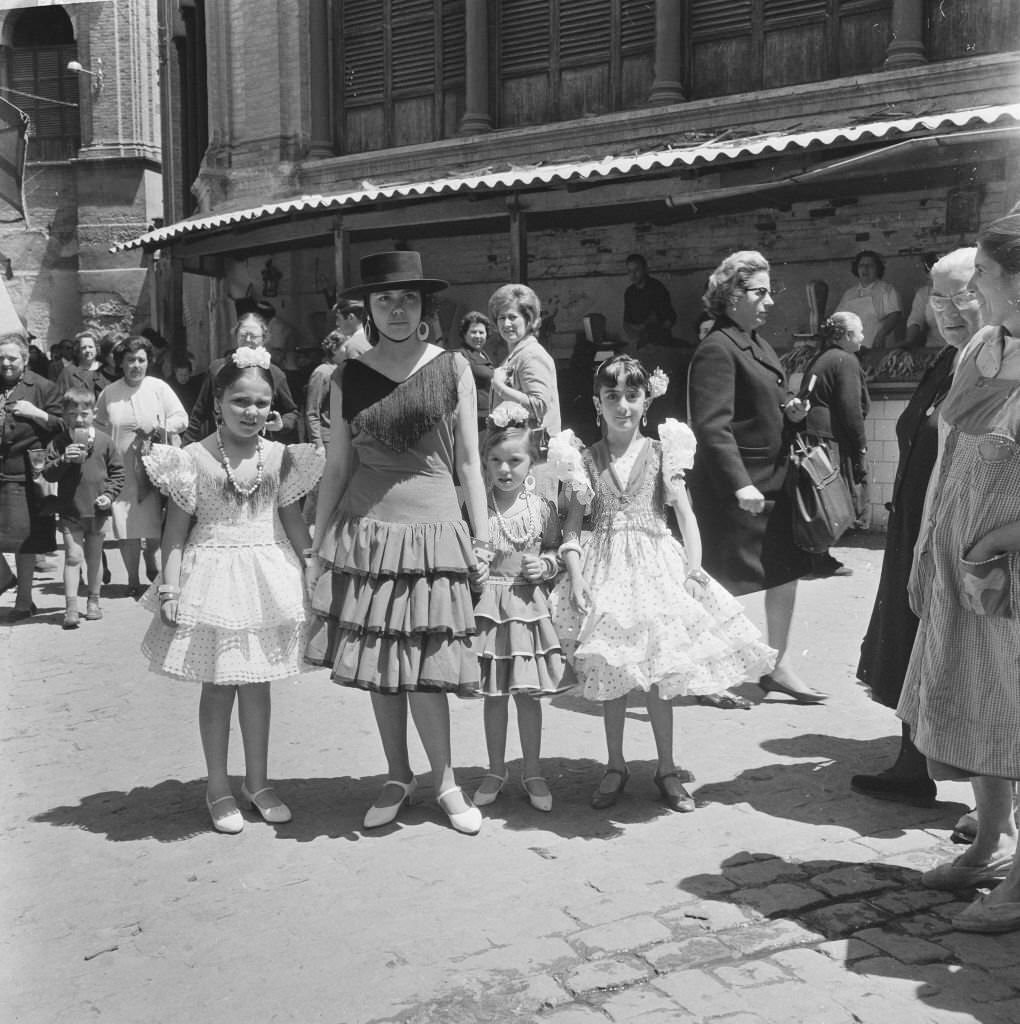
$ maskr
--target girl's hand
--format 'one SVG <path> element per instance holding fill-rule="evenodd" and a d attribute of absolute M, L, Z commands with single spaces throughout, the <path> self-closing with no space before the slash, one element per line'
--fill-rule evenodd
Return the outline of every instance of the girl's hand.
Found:
<path fill-rule="evenodd" d="M 277 410 L 271 410 L 267 417 L 265 427 L 266 432 L 270 433 L 282 430 L 284 425 L 282 416 Z"/>
<path fill-rule="evenodd" d="M 537 583 L 542 581 L 545 577 L 547 569 L 546 565 L 538 555 L 526 554 L 522 556 L 521 567 L 521 575 L 530 583 Z"/>
<path fill-rule="evenodd" d="M 160 602 L 160 614 L 163 621 L 168 625 L 174 627 L 177 625 L 178 608 L 178 600 L 175 598 Z"/>
<path fill-rule="evenodd" d="M 735 494 L 739 507 L 743 510 L 753 515 L 759 515 L 764 511 L 765 501 L 764 495 L 753 485 L 748 485 L 736 491 Z"/>
<path fill-rule="evenodd" d="M 469 584 L 473 590 L 480 590 L 488 580 L 489 576 L 489 567 L 488 563 L 482 560 L 478 560 L 473 567 L 469 569 Z"/>
<path fill-rule="evenodd" d="M 593 602 L 593 598 L 587 582 L 583 576 L 578 575 L 572 579 L 571 583 L 570 598 L 575 608 L 583 614 L 587 614 L 591 609 Z"/>

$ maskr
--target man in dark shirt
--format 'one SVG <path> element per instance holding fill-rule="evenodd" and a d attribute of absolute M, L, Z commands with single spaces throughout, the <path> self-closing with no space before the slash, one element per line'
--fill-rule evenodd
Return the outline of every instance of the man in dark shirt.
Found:
<path fill-rule="evenodd" d="M 672 343 L 671 329 L 677 318 L 668 291 L 662 283 L 648 275 L 646 261 L 641 254 L 630 254 L 625 263 L 632 283 L 627 288 L 624 295 L 624 334 L 640 348 L 649 344 L 668 345 Z"/>

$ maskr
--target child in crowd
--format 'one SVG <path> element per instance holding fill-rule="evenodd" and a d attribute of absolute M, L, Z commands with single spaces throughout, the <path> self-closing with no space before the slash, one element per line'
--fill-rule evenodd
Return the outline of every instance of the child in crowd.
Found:
<path fill-rule="evenodd" d="M 565 664 L 560 644 L 550 620 L 546 585 L 559 573 L 556 553 L 560 540 L 560 526 L 555 503 L 536 495 L 532 470 L 538 459 L 537 441 L 529 424 L 529 411 L 515 402 L 503 402 L 492 411 L 481 450 L 488 493 L 489 536 L 495 554 L 475 610 L 482 691 L 485 695 L 484 716 L 489 768 L 473 798 L 477 807 L 493 803 L 509 778 L 505 760 L 510 695 L 514 698 L 523 759 L 522 787 L 533 808 L 548 812 L 552 807 L 552 796 L 540 770 L 542 708 L 538 698 L 561 692 Z"/>
<path fill-rule="evenodd" d="M 62 398 L 63 429 L 48 445 L 43 473 L 44 478 L 57 484 L 56 511 L 59 515 L 64 547 L 64 583 L 66 604 L 63 626 L 67 631 L 79 627 L 78 590 L 84 560 L 88 593 L 85 620 L 101 620 L 101 566 L 104 534 L 113 499 L 120 493 L 125 477 L 123 461 L 110 436 L 95 426 L 95 394 L 90 388 L 71 387 Z"/>
<path fill-rule="evenodd" d="M 320 477 L 324 461 L 311 445 L 288 446 L 261 437 L 273 406 L 274 388 L 266 349 L 239 348 L 225 359 L 214 380 L 216 432 L 182 450 L 157 444 L 143 459 L 151 479 L 171 497 L 162 541 L 163 580 L 149 589 L 143 602 L 155 615 L 141 645 L 154 672 L 202 683 L 198 722 L 208 771 L 206 803 L 216 831 L 240 833 L 245 823 L 230 787 L 227 765 L 230 722 L 235 695 L 245 754 L 245 779 L 241 787 L 241 803 L 272 824 L 291 820 L 291 812 L 268 784 L 268 745 L 271 700 L 269 680 L 293 677 L 301 670 L 306 614 L 302 560 L 311 543 L 298 501 Z"/>
<path fill-rule="evenodd" d="M 651 441 L 639 432 L 651 400 L 664 393 L 669 381 L 660 369 L 650 375 L 638 360 L 622 355 L 605 360 L 596 371 L 594 403 L 604 438 L 580 454 L 569 431 L 551 442 L 549 460 L 571 494 L 561 551 L 568 573 L 551 594 L 552 619 L 586 698 L 602 702 L 609 763 L 591 803 L 598 810 L 615 804 L 630 776 L 622 750 L 628 693 L 643 690 L 659 760 L 654 781 L 665 803 L 675 811 L 694 811 L 695 802 L 682 783 L 689 776 L 674 764 L 672 698 L 715 691 L 770 670 L 775 656 L 733 598 L 701 569 L 701 538 L 683 481 L 683 472 L 693 464 L 694 434 L 684 425 L 667 420 L 660 430 L 661 442 Z M 684 546 L 671 536 L 664 510 L 667 503 L 674 509 Z M 580 532 L 585 505 L 590 503 L 591 533 L 581 544 Z"/>

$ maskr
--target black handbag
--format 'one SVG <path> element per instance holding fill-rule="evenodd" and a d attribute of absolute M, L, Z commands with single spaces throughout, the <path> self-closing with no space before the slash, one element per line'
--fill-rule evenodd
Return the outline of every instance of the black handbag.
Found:
<path fill-rule="evenodd" d="M 788 481 L 792 495 L 794 540 L 798 547 L 810 553 L 821 554 L 829 549 L 855 521 L 855 510 L 849 490 L 836 465 L 834 467 L 824 444 L 810 444 L 801 436 L 791 445 Z"/>

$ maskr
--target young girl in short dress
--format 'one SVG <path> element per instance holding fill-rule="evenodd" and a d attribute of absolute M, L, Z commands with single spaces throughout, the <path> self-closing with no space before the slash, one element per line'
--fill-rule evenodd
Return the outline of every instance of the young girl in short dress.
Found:
<path fill-rule="evenodd" d="M 529 411 L 515 402 L 503 402 L 492 411 L 481 450 L 488 493 L 489 537 L 494 550 L 488 576 L 475 609 L 482 692 L 485 698 L 484 719 L 489 768 L 473 798 L 477 806 L 489 805 L 499 796 L 509 776 L 505 761 L 510 695 L 514 698 L 523 759 L 522 787 L 533 808 L 548 812 L 552 807 L 552 796 L 540 769 L 542 709 L 539 699 L 569 687 L 563 685 L 565 660 L 549 616 L 547 587 L 560 571 L 556 554 L 560 541 L 560 525 L 555 503 L 536 495 L 533 468 L 538 459 L 537 442 L 529 425 Z"/>
<path fill-rule="evenodd" d="M 182 449 L 157 444 L 143 459 L 151 480 L 171 497 L 162 544 L 163 580 L 149 589 L 144 600 L 155 616 L 141 644 L 154 672 L 202 684 L 198 721 L 208 772 L 206 803 L 216 831 L 240 833 L 245 823 L 230 786 L 227 767 L 230 722 L 235 696 L 245 753 L 245 779 L 240 789 L 241 803 L 272 824 L 290 821 L 291 813 L 268 783 L 268 744 L 270 717 L 270 681 L 294 677 L 301 670 L 306 616 L 303 559 L 311 541 L 298 503 L 322 475 L 323 459 L 311 445 L 287 446 L 260 436 L 272 411 L 274 392 L 266 349 L 240 348 L 226 358 L 214 381 L 217 427 L 213 434 Z"/>
<path fill-rule="evenodd" d="M 649 375 L 640 362 L 628 356 L 615 356 L 599 366 L 595 379 L 595 408 L 604 438 L 582 453 L 577 451 L 570 431 L 552 440 L 548 459 L 571 494 L 561 551 L 568 572 L 551 595 L 553 623 L 586 698 L 602 702 L 609 763 L 591 805 L 599 810 L 614 805 L 630 776 L 622 750 L 628 693 L 644 691 L 659 762 L 654 781 L 665 803 L 676 811 L 694 811 L 694 800 L 682 784 L 687 775 L 674 762 L 672 698 L 714 692 L 769 670 L 776 653 L 766 646 L 736 600 L 702 570 L 700 532 L 683 483 L 683 471 L 692 465 L 695 441 L 688 427 L 668 419 L 660 429 L 661 443 L 644 438 L 639 429 L 651 400 L 664 392 L 668 382 L 661 370 Z M 671 537 L 665 513 L 667 503 L 674 509 L 684 546 Z M 585 506 L 590 503 L 591 534 L 581 543 L 580 532 Z"/>

